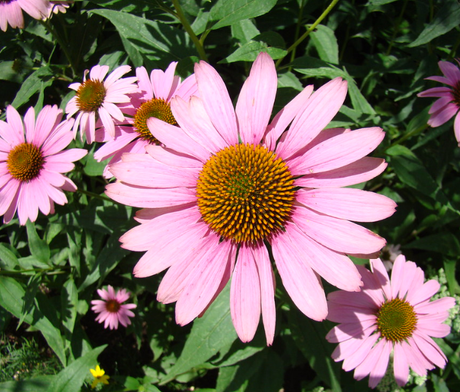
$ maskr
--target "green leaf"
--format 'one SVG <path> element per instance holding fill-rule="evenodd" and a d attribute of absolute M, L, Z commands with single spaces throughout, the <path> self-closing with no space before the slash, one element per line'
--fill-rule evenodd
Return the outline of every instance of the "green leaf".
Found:
<path fill-rule="evenodd" d="M 452 257 L 456 257 L 460 252 L 460 243 L 456 236 L 450 232 L 443 232 L 423 237 L 408 244 L 404 245 L 404 248 L 414 249 L 420 249 L 432 251 L 440 253 Z"/>
<path fill-rule="evenodd" d="M 64 365 L 66 364 L 66 359 L 64 351 L 63 343 L 60 331 L 49 319 L 45 317 L 41 310 L 37 307 L 35 307 L 32 312 L 28 313 L 24 318 L 24 321 L 40 330 L 50 346 Z M 2 306 L 16 317 L 21 318 L 24 305 L 25 291 L 23 287 L 15 279 L 0 275 L 0 305 Z M 55 325 L 60 325 L 57 321 Z"/>
<path fill-rule="evenodd" d="M 340 381 L 340 366 L 331 359 L 331 354 L 334 348 L 333 345 L 329 344 L 325 338 L 327 332 L 324 323 L 318 323 L 313 321 L 301 314 L 296 310 L 291 309 L 288 314 L 289 324 L 293 338 L 299 349 L 308 361 L 311 367 L 315 370 L 317 375 L 334 391 L 341 392 Z"/>
<path fill-rule="evenodd" d="M 49 387 L 48 392 L 79 392 L 85 380 L 90 373 L 90 369 L 95 367 L 97 363 L 97 356 L 105 349 L 107 345 L 103 345 L 94 349 L 75 361 L 55 376 L 54 380 Z"/>
<path fill-rule="evenodd" d="M 323 60 L 335 64 L 339 64 L 339 50 L 337 40 L 335 36 L 334 31 L 328 27 L 323 25 L 318 25 L 315 30 L 310 36 L 312 43 L 315 47 L 321 60 Z"/>
<path fill-rule="evenodd" d="M 51 86 L 54 80 L 54 74 L 50 67 L 46 66 L 43 66 L 31 74 L 22 84 L 11 105 L 18 108 L 24 104 L 29 102 L 30 98 L 39 91 L 43 91 L 46 87 Z"/>
<path fill-rule="evenodd" d="M 210 28 L 213 30 L 232 25 L 233 24 L 245 19 L 254 18 L 268 13 L 276 4 L 278 0 L 234 0 L 230 1 L 226 0 L 218 0 L 211 10 L 210 13 L 210 21 L 219 21 Z"/>
<path fill-rule="evenodd" d="M 3 392 L 47 392 L 50 385 L 56 376 L 38 376 L 31 379 L 15 381 L 11 381 L 0 383 L 0 390 Z"/>
<path fill-rule="evenodd" d="M 266 32 L 255 37 L 246 44 L 239 48 L 225 59 L 221 63 L 230 63 L 238 61 L 248 61 L 253 62 L 257 57 L 260 52 L 266 52 L 275 60 L 286 56 L 287 52 L 285 49 L 285 44 L 283 38 L 278 34 L 274 32 Z"/>
<path fill-rule="evenodd" d="M 0 269 L 13 270 L 18 266 L 18 260 L 14 253 L 9 249 L 7 247 L 5 244 L 0 243 Z"/>
<path fill-rule="evenodd" d="M 245 19 L 231 25 L 232 37 L 238 40 L 241 45 L 247 44 L 253 37 L 257 36 L 260 32 L 257 28 L 252 20 Z"/>
<path fill-rule="evenodd" d="M 233 342 L 237 337 L 231 318 L 229 306 L 230 302 L 229 298 L 230 294 L 230 284 L 228 284 L 205 313 L 204 316 L 195 320 L 190 334 L 186 342 L 183 350 L 175 365 L 170 370 L 167 376 L 161 381 L 161 385 L 165 384 L 180 375 L 202 364 L 216 354 L 222 348 L 227 346 Z"/>
<path fill-rule="evenodd" d="M 387 154 L 391 156 L 390 164 L 402 182 L 414 188 L 423 194 L 430 196 L 434 198 L 438 188 L 436 183 L 417 156 L 404 146 L 398 145 L 392 147 L 387 150 Z"/>
<path fill-rule="evenodd" d="M 431 23 L 428 24 L 420 34 L 415 41 L 408 45 L 410 47 L 416 47 L 425 44 L 442 35 L 457 27 L 460 19 L 460 3 L 456 0 L 446 0 L 441 8 L 434 17 Z"/>
<path fill-rule="evenodd" d="M 26 226 L 27 230 L 29 248 L 31 253 L 38 261 L 47 265 L 50 265 L 50 250 L 48 244 L 43 240 L 39 237 L 36 231 L 35 226 L 30 220 L 27 220 Z"/>
<path fill-rule="evenodd" d="M 147 54 L 151 60 L 155 61 L 162 60 L 162 65 L 166 66 L 170 61 L 177 61 L 195 54 L 195 50 L 191 47 L 189 36 L 183 31 L 178 29 L 174 26 L 156 22 L 127 13 L 105 9 L 96 9 L 89 12 L 100 15 L 108 19 L 116 28 L 121 37 L 129 42 L 134 48 L 142 53 Z"/>

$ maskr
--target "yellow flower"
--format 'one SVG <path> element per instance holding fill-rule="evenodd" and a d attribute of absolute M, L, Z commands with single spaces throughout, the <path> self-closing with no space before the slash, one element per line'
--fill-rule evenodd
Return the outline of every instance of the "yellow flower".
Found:
<path fill-rule="evenodd" d="M 94 378 L 91 388 L 93 389 L 100 383 L 102 383 L 107 385 L 110 383 L 108 382 L 109 376 L 105 374 L 105 370 L 101 369 L 99 365 L 97 365 L 95 371 L 94 369 L 90 369 L 90 371 Z"/>

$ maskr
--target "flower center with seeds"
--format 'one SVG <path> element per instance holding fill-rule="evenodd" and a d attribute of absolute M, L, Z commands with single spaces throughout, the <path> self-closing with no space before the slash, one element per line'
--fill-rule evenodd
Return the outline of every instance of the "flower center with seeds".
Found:
<path fill-rule="evenodd" d="M 119 302 L 116 300 L 108 300 L 106 303 L 106 310 L 109 312 L 113 313 L 117 313 L 119 310 L 121 306 Z"/>
<path fill-rule="evenodd" d="M 411 336 L 416 327 L 417 319 L 413 306 L 407 302 L 398 298 L 396 298 L 383 304 L 377 314 L 377 327 L 383 337 L 393 342 L 400 342 Z"/>
<path fill-rule="evenodd" d="M 77 98 L 76 97 L 77 104 L 80 110 L 86 112 L 94 112 L 98 110 L 102 105 L 104 101 L 106 94 L 106 90 L 103 83 L 99 80 L 88 79 L 83 83 L 79 87 L 76 94 Z"/>
<path fill-rule="evenodd" d="M 453 98 L 455 104 L 460 108 L 460 79 L 452 90 Z"/>
<path fill-rule="evenodd" d="M 250 144 L 240 144 L 227 147 L 211 157 L 204 165 L 199 175 L 197 186 L 198 206 L 203 219 L 210 227 L 214 231 L 224 239 L 232 240 L 237 243 L 253 243 L 266 239 L 280 231 L 284 230 L 284 225 L 290 218 L 292 212 L 295 191 L 294 186 L 294 180 L 285 162 L 273 152 L 262 146 Z"/>
<path fill-rule="evenodd" d="M 40 149 L 32 144 L 28 143 L 23 143 L 14 147 L 9 153 L 7 159 L 7 168 L 12 177 L 20 181 L 27 182 L 37 177 L 43 167 L 44 162 L 44 158 Z"/>
<path fill-rule="evenodd" d="M 159 142 L 152 134 L 148 128 L 146 123 L 149 118 L 154 117 L 159 119 L 172 125 L 178 125 L 172 113 L 169 103 L 162 99 L 158 99 L 154 98 L 149 101 L 145 102 L 138 108 L 134 117 L 134 126 L 141 139 L 148 141 L 151 144 L 159 144 Z"/>

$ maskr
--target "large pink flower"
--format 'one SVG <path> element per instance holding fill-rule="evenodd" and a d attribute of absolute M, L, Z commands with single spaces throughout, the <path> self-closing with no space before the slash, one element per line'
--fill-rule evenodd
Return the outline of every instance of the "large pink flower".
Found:
<path fill-rule="evenodd" d="M 110 327 L 110 329 L 117 329 L 119 323 L 126 327 L 131 324 L 130 317 L 134 317 L 134 313 L 130 309 L 136 308 L 137 304 L 122 304 L 130 298 L 130 294 L 125 289 L 121 289 L 116 292 L 112 286 L 108 285 L 108 290 L 102 289 L 98 289 L 97 291 L 102 300 L 92 300 L 91 302 L 93 311 L 99 314 L 96 319 L 99 323 L 104 322 L 104 328 Z"/>
<path fill-rule="evenodd" d="M 68 86 L 77 92 L 75 96 L 68 102 L 65 110 L 68 116 L 72 116 L 78 112 L 73 129 L 75 136 L 79 127 L 80 128 L 81 136 L 85 135 L 88 143 L 94 143 L 97 120 L 100 120 L 107 133 L 113 138 L 115 137 L 115 120 L 120 122 L 125 120 L 124 114 L 117 105 L 130 102 L 128 94 L 136 92 L 135 77 L 120 78 L 125 74 L 131 70 L 131 66 L 125 65 L 117 68 L 104 80 L 110 68 L 105 65 L 96 65 L 90 71 L 86 70 L 84 74 L 83 83 L 74 83 Z M 89 71 L 90 79 L 85 79 Z"/>
<path fill-rule="evenodd" d="M 300 310 L 315 320 L 324 320 L 327 314 L 326 300 L 320 277 L 345 290 L 359 290 L 362 283 L 357 269 L 346 254 L 373 254 L 385 245 L 384 239 L 351 221 L 374 221 L 388 217 L 394 212 L 395 203 L 386 197 L 362 190 L 342 187 L 363 182 L 381 173 L 387 165 L 383 159 L 364 157 L 378 146 L 385 135 L 379 127 L 352 131 L 341 129 L 323 130 L 339 110 L 346 96 L 347 83 L 338 78 L 326 84 L 312 95 L 313 86 L 307 87 L 269 122 L 277 88 L 277 76 L 273 60 L 265 53 L 260 53 L 242 89 L 235 110 L 223 80 L 209 63 L 201 62 L 194 67 L 200 98 L 192 97 L 188 103 L 177 96 L 171 100 L 171 108 L 179 128 L 153 118 L 147 121 L 152 134 L 166 146 L 146 146 L 147 155 L 125 154 L 120 162 L 109 167 L 118 181 L 107 186 L 107 195 L 120 203 L 143 208 L 136 216 L 141 225 L 121 236 L 122 246 L 133 251 L 147 251 L 133 270 L 136 277 L 147 277 L 169 268 L 160 285 L 157 297 L 163 303 L 176 302 L 176 321 L 182 325 L 187 324 L 204 311 L 232 277 L 230 303 L 232 319 L 239 337 L 245 342 L 252 340 L 262 313 L 268 345 L 272 343 L 275 330 L 274 278 L 270 258 L 271 254 L 287 291 Z"/>
<path fill-rule="evenodd" d="M 460 72 L 459 68 L 450 62 L 440 61 L 438 64 L 444 76 L 434 76 L 426 78 L 448 85 L 450 87 L 439 87 L 431 88 L 418 94 L 419 97 L 435 97 L 439 98 L 432 106 L 429 111 L 430 117 L 428 124 L 433 127 L 437 127 L 445 123 L 456 115 L 454 123 L 454 129 L 456 138 L 460 146 L 460 114 L 458 114 L 460 109 Z M 456 61 L 460 64 L 458 60 Z"/>
<path fill-rule="evenodd" d="M 380 259 L 371 260 L 372 273 L 362 266 L 358 266 L 364 282 L 361 292 L 350 292 L 336 291 L 329 294 L 329 320 L 340 323 L 329 332 L 326 338 L 330 343 L 339 343 L 332 356 L 335 361 L 343 361 L 343 369 L 347 371 L 355 369 L 354 376 L 358 381 L 370 374 L 369 385 L 372 389 L 378 384 L 386 372 L 391 352 L 393 351 L 394 376 L 398 385 L 402 386 L 407 383 L 410 367 L 419 375 L 426 376 L 427 371 L 437 366 L 443 368 L 446 363 L 446 357 L 431 337 L 440 338 L 447 336 L 451 328 L 443 323 L 449 315 L 448 310 L 456 304 L 454 298 L 446 297 L 430 302 L 431 297 L 438 291 L 440 286 L 437 281 L 431 280 L 425 283 L 423 270 L 400 254 L 395 261 L 390 280 L 384 265 Z"/>
<path fill-rule="evenodd" d="M 156 117 L 175 126 L 176 122 L 170 108 L 170 101 L 173 97 L 178 96 L 187 101 L 193 95 L 197 95 L 197 88 L 194 74 L 182 82 L 179 77 L 174 74 L 178 62 L 172 62 L 165 71 L 155 69 L 151 71 L 150 79 L 145 67 L 139 67 L 135 70 L 138 81 L 138 89 L 135 93 L 130 95 L 131 103 L 124 108 L 123 113 L 128 116 L 126 119 L 127 125 L 115 126 L 115 139 L 108 135 L 103 127 L 96 132 L 96 140 L 106 142 L 93 156 L 100 162 L 112 157 L 110 163 L 120 162 L 122 153 L 145 153 L 145 146 L 152 144 L 159 144 L 158 140 L 152 135 L 146 124 L 147 118 Z M 107 167 L 103 176 L 110 178 L 112 176 Z"/>
<path fill-rule="evenodd" d="M 8 223 L 12 218 L 17 210 L 20 224 L 24 225 L 29 218 L 32 222 L 36 220 L 39 209 L 44 214 L 54 213 L 54 203 L 62 205 L 66 203 L 67 199 L 63 191 L 75 191 L 77 188 L 71 180 L 61 174 L 73 170 L 74 166 L 73 162 L 79 160 L 88 153 L 84 149 L 71 149 L 63 151 L 73 139 L 71 131 L 74 119 L 61 122 L 63 112 L 55 106 L 48 106 L 43 107 L 35 120 L 35 110 L 31 108 L 27 111 L 23 122 L 17 111 L 11 105 L 6 108 L 7 122 L 0 121 L 0 215 L 4 215 L 4 222 Z"/>
<path fill-rule="evenodd" d="M 48 0 L 2 0 L 0 3 L 0 27 L 3 31 L 7 31 L 8 24 L 13 28 L 24 28 L 24 20 L 22 12 L 23 10 L 32 17 L 39 20 L 48 17 L 48 10 L 50 5 Z"/>

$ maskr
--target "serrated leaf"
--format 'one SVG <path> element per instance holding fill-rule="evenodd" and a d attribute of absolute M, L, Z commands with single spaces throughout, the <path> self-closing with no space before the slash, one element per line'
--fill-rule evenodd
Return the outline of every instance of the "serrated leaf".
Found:
<path fill-rule="evenodd" d="M 213 356 L 223 347 L 227 346 L 233 342 L 237 337 L 231 318 L 229 305 L 230 303 L 230 283 L 224 289 L 201 318 L 195 320 L 190 334 L 186 342 L 183 350 L 175 365 L 170 370 L 167 376 L 161 382 L 162 385 L 172 380 L 181 374 L 185 373 L 191 369 L 202 364 Z"/>
<path fill-rule="evenodd" d="M 338 64 L 339 60 L 339 50 L 337 40 L 335 36 L 334 31 L 328 27 L 323 25 L 318 25 L 315 30 L 315 31 L 310 34 L 310 36 L 312 43 L 315 47 L 321 60 L 323 60 L 334 64 Z"/>
<path fill-rule="evenodd" d="M 54 79 L 54 74 L 50 67 L 45 66 L 40 68 L 31 74 L 22 84 L 11 105 L 18 108 L 24 104 L 29 102 L 30 98 L 35 94 L 40 91 L 42 91 L 53 83 Z"/>
<path fill-rule="evenodd" d="M 91 13 L 100 15 L 108 19 L 116 28 L 122 38 L 129 41 L 138 51 L 149 55 L 150 60 L 161 60 L 165 66 L 172 61 L 177 61 L 181 59 L 195 54 L 194 50 L 190 45 L 190 40 L 188 35 L 183 31 L 176 28 L 176 27 L 142 18 L 132 14 L 106 9 L 91 10 Z"/>
<path fill-rule="evenodd" d="M 45 264 L 49 266 L 50 264 L 50 250 L 48 244 L 38 236 L 34 224 L 28 220 L 26 224 L 28 239 L 28 243 L 31 254 L 40 262 Z"/>
<path fill-rule="evenodd" d="M 218 0 L 211 10 L 209 19 L 212 21 L 219 21 L 210 28 L 213 30 L 232 25 L 233 24 L 245 19 L 254 18 L 268 13 L 276 4 L 278 0 L 234 0 L 230 1 L 226 0 Z"/>
<path fill-rule="evenodd" d="M 417 38 L 417 39 L 408 45 L 408 47 L 416 47 L 425 44 L 442 35 L 457 27 L 460 19 L 460 3 L 456 0 L 446 0 L 441 8 L 436 14 L 433 19 L 424 29 Z"/>
<path fill-rule="evenodd" d="M 97 363 L 97 356 L 103 351 L 107 345 L 103 345 L 94 349 L 72 363 L 59 373 L 55 377 L 53 381 L 49 387 L 48 392 L 79 392 L 85 380 L 90 373 L 90 369 L 95 367 Z"/>
<path fill-rule="evenodd" d="M 36 307 L 24 317 L 24 322 L 34 326 L 41 331 L 48 344 L 65 366 L 66 360 L 63 343 L 59 329 L 53 325 L 53 323 Z M 0 305 L 2 306 L 8 311 L 18 318 L 22 316 L 21 312 L 23 308 L 25 292 L 24 288 L 16 280 L 12 278 L 0 275 Z"/>

